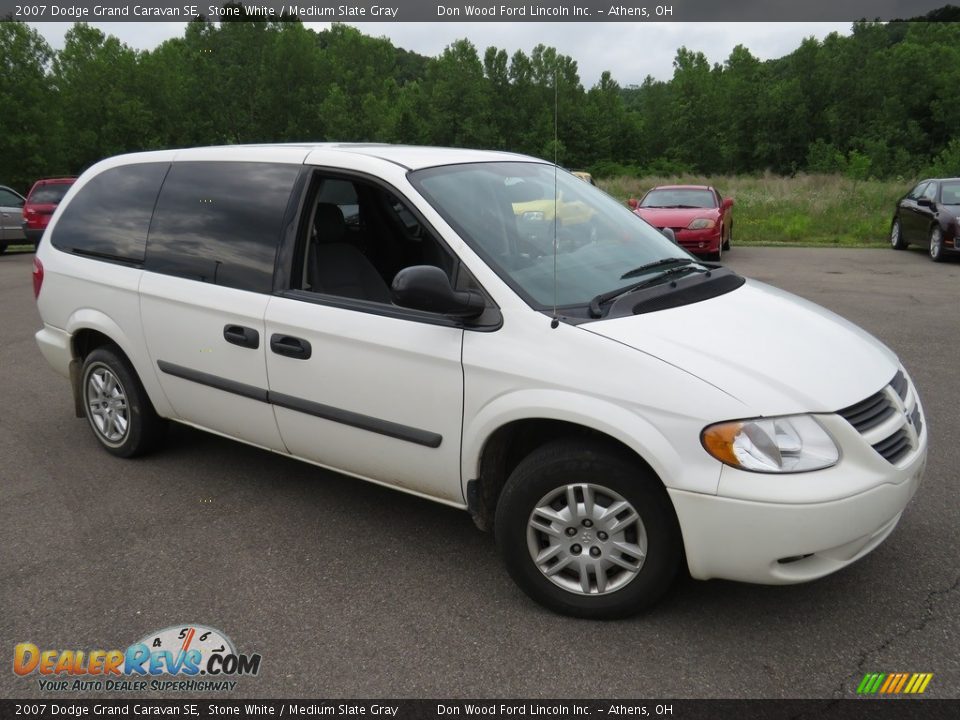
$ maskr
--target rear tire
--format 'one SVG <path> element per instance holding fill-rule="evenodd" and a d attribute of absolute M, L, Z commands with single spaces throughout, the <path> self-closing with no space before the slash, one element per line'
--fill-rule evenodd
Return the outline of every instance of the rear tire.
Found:
<path fill-rule="evenodd" d="M 80 390 L 86 416 L 95 437 L 108 452 L 119 457 L 133 457 L 147 452 L 155 447 L 162 438 L 166 428 L 166 422 L 158 416 L 135 372 L 116 347 L 99 347 L 91 352 L 84 361 L 81 373 Z"/>
<path fill-rule="evenodd" d="M 681 564 L 682 540 L 672 504 L 659 478 L 626 451 L 598 441 L 571 442 L 568 438 L 543 445 L 520 462 L 510 476 L 497 505 L 495 521 L 496 542 L 511 578 L 535 601 L 559 613 L 586 618 L 610 619 L 632 615 L 658 601 L 671 585 Z"/>

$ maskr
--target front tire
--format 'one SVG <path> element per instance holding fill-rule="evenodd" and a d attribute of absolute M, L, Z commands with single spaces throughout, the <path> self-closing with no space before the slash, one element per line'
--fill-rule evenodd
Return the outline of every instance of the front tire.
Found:
<path fill-rule="evenodd" d="M 709 254 L 708 259 L 712 261 L 718 262 L 722 260 L 722 256 L 724 248 L 724 242 L 721 237 L 721 239 L 718 243 L 717 250 Z"/>
<path fill-rule="evenodd" d="M 935 262 L 942 262 L 944 254 L 943 249 L 943 238 L 942 229 L 937 225 L 932 228 L 930 233 L 929 248 L 929 257 Z"/>
<path fill-rule="evenodd" d="M 82 367 L 80 389 L 86 416 L 95 437 L 108 452 L 119 457 L 133 457 L 144 453 L 155 447 L 164 434 L 165 422 L 158 416 L 135 372 L 119 351 L 110 347 L 102 347 L 94 350 L 86 358 Z"/>
<path fill-rule="evenodd" d="M 894 220 L 891 226 L 890 239 L 891 247 L 895 250 L 903 250 L 907 248 L 908 244 L 903 237 L 902 230 L 899 219 L 894 219 Z"/>
<path fill-rule="evenodd" d="M 730 251 L 733 233 L 733 225 L 731 224 L 728 232 L 726 238 L 723 243 L 722 248 L 725 251 Z"/>
<path fill-rule="evenodd" d="M 606 619 L 630 616 L 658 601 L 672 583 L 680 566 L 682 541 L 673 507 L 660 480 L 627 452 L 604 443 L 558 440 L 538 448 L 518 464 L 505 486 L 497 506 L 495 528 L 497 544 L 511 578 L 535 601 L 557 612 L 578 617 Z"/>

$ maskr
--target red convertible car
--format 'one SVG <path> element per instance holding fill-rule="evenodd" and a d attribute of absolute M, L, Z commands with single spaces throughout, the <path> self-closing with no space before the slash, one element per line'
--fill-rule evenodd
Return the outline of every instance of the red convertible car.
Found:
<path fill-rule="evenodd" d="M 636 214 L 658 229 L 670 228 L 674 233 L 677 243 L 687 250 L 698 255 L 705 255 L 715 260 L 721 259 L 722 252 L 730 249 L 733 231 L 732 207 L 734 203 L 732 198 L 724 199 L 716 189 L 708 186 L 686 185 L 663 185 L 649 190 L 639 202 L 631 197 L 628 203 Z"/>

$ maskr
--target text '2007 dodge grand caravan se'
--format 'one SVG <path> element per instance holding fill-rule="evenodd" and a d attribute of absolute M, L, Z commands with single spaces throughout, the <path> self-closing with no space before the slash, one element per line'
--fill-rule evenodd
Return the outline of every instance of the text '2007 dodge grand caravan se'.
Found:
<path fill-rule="evenodd" d="M 824 576 L 866 555 L 891 533 L 920 482 L 926 460 L 927 432 L 917 391 L 893 353 L 862 330 L 811 303 L 695 259 L 598 189 L 543 161 L 507 153 L 368 145 L 287 145 L 192 149 L 121 156 L 96 164 L 74 184 L 50 223 L 35 260 L 34 285 L 44 326 L 36 336 L 45 358 L 72 382 L 77 408 L 106 450 L 127 457 L 153 447 L 167 418 L 468 510 L 481 527 L 492 527 L 509 573 L 531 597 L 557 611 L 589 617 L 620 617 L 650 604 L 665 591 L 684 559 L 692 576 L 764 583 L 800 582 Z M 521 210 L 533 198 L 559 197 L 588 207 L 590 221 L 570 225 Z"/>

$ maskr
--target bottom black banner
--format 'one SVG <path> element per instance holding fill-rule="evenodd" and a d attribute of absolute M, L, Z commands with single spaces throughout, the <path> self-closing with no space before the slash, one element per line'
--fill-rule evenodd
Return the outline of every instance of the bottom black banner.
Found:
<path fill-rule="evenodd" d="M 120 716 L 137 717 L 161 716 L 194 718 L 253 717 L 292 718 L 407 718 L 607 718 L 662 718 L 672 720 L 751 720 L 792 720 L 813 719 L 863 720 L 950 718 L 960 717 L 960 700 L 904 699 L 875 700 L 542 700 L 169 700 L 0 700 L 0 718 L 59 718 Z"/>

